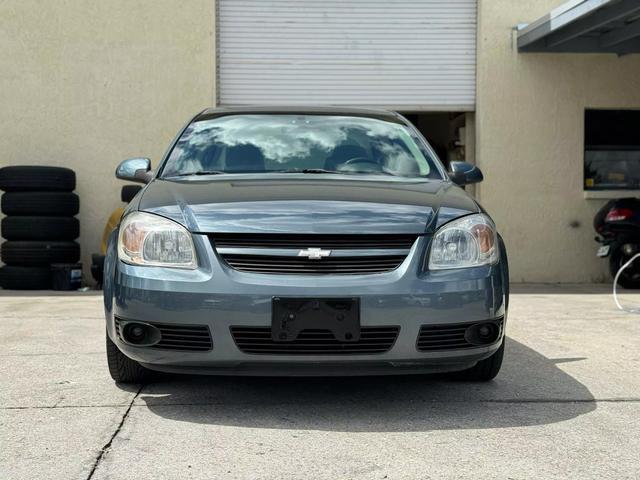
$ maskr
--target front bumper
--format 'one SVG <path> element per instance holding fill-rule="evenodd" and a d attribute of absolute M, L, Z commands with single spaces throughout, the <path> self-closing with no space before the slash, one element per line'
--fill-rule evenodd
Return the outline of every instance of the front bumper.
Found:
<path fill-rule="evenodd" d="M 428 239 L 420 237 L 402 265 L 392 272 L 372 275 L 319 276 L 263 275 L 233 270 L 220 261 L 206 237 L 193 235 L 201 266 L 193 271 L 127 265 L 117 260 L 112 241 L 105 266 L 105 306 L 108 335 L 124 354 L 151 369 L 172 372 L 217 374 L 286 375 L 332 375 L 457 371 L 467 368 L 498 350 L 504 334 L 492 345 L 472 348 L 419 352 L 416 343 L 421 325 L 441 325 L 483 321 L 506 317 L 504 276 L 501 262 L 487 267 L 431 272 L 422 272 L 423 256 Z M 289 297 L 360 297 L 362 326 L 396 326 L 400 328 L 396 341 L 387 352 L 374 354 L 323 354 L 319 355 L 249 354 L 238 349 L 230 332 L 232 326 L 271 326 L 271 301 L 274 296 Z M 210 351 L 193 352 L 136 347 L 124 343 L 116 336 L 114 317 L 152 323 L 207 325 L 214 342 Z"/>

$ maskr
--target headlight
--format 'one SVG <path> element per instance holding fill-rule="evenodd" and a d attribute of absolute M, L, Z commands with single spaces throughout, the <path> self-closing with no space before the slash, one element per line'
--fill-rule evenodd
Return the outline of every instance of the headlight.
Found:
<path fill-rule="evenodd" d="M 498 252 L 496 228 L 488 217 L 482 214 L 474 214 L 450 222 L 437 231 L 432 242 L 428 264 L 429 270 L 436 270 L 471 267 L 492 264 L 496 262 L 499 256 Z"/>
<path fill-rule="evenodd" d="M 135 212 L 126 216 L 122 221 L 119 232 L 118 241 L 118 255 L 121 260 L 127 263 L 139 265 L 195 269 L 197 265 L 194 246 L 191 235 L 187 230 L 178 223 L 156 215 L 140 212 Z"/>

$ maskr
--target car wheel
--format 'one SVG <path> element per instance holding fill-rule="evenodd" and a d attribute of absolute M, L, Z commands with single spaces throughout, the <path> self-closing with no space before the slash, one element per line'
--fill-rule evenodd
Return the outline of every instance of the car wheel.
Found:
<path fill-rule="evenodd" d="M 505 340 L 503 339 L 501 346 L 496 352 L 486 359 L 480 361 L 474 366 L 466 370 L 454 373 L 454 378 L 461 380 L 479 382 L 484 382 L 489 381 L 495 378 L 499 372 L 501 368 L 504 356 Z"/>
<path fill-rule="evenodd" d="M 151 371 L 143 367 L 137 362 L 129 358 L 121 352 L 106 333 L 106 349 L 109 372 L 114 381 L 121 383 L 130 383 L 143 384 L 147 382 L 152 378 Z"/>
<path fill-rule="evenodd" d="M 76 215 L 79 211 L 79 199 L 77 195 L 73 193 L 63 192 L 9 192 L 2 196 L 0 208 L 5 215 L 48 216 L 71 216 Z"/>
<path fill-rule="evenodd" d="M 11 166 L 0 169 L 0 189 L 8 192 L 15 191 L 64 191 L 69 192 L 74 190 L 76 185 L 76 176 L 74 171 L 68 168 L 47 166 Z"/>

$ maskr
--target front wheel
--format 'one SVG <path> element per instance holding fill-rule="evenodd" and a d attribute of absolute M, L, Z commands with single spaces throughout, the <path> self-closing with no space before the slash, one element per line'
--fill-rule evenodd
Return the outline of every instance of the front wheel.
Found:
<path fill-rule="evenodd" d="M 137 362 L 129 358 L 121 352 L 106 333 L 106 349 L 108 366 L 111 377 L 118 383 L 126 383 L 143 384 L 147 382 L 152 378 L 151 371 L 143 367 Z"/>
<path fill-rule="evenodd" d="M 505 339 L 503 339 L 502 343 L 498 350 L 489 357 L 480 361 L 475 365 L 469 369 L 454 373 L 454 378 L 461 380 L 479 382 L 485 382 L 494 379 L 500 371 L 503 362 L 505 343 Z"/>
<path fill-rule="evenodd" d="M 640 258 L 623 271 L 618 279 L 618 284 L 626 289 L 640 289 Z M 610 272 L 613 278 L 614 278 L 622 266 L 631 258 L 623 253 L 621 248 L 616 248 L 611 254 L 609 261 Z"/>

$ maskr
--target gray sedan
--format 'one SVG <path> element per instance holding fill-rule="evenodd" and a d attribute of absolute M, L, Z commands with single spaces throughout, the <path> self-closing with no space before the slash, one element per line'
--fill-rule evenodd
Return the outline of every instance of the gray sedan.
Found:
<path fill-rule="evenodd" d="M 203 374 L 292 375 L 350 375 L 449 372 L 466 379 L 484 381 L 494 378 L 502 365 L 508 300 L 508 271 L 505 247 L 492 219 L 461 186 L 483 180 L 476 166 L 454 161 L 447 172 L 428 143 L 411 124 L 398 114 L 375 109 L 272 108 L 208 109 L 195 116 L 178 135 L 155 171 L 147 158 L 133 158 L 119 164 L 117 177 L 147 184 L 128 206 L 110 240 L 105 264 L 104 285 L 108 363 L 112 377 L 119 382 L 145 382 L 153 371 Z"/>

